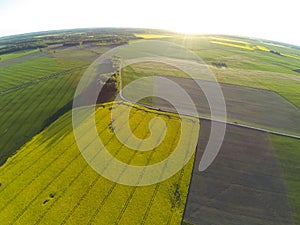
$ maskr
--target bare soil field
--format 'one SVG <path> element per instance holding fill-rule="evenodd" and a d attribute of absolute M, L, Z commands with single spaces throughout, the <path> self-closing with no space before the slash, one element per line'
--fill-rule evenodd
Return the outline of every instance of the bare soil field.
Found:
<path fill-rule="evenodd" d="M 232 225 L 264 225 L 268 224 L 277 225 L 286 225 L 293 224 L 292 210 L 288 202 L 286 190 L 279 165 L 266 133 L 228 125 L 225 139 L 219 154 L 211 166 L 206 171 L 199 173 L 198 166 L 204 149 L 207 142 L 210 129 L 210 121 L 201 120 L 201 129 L 190 188 L 184 218 L 185 220 L 194 224 L 209 225 L 213 224 Z"/>
<path fill-rule="evenodd" d="M 276 93 L 272 91 L 235 85 L 220 83 L 220 86 L 223 92 L 226 104 L 227 116 L 229 121 L 272 130 L 284 132 L 292 134 L 300 134 L 300 110 L 295 106 Z M 167 76 L 167 78 L 172 80 L 184 88 L 191 97 L 195 104 L 200 115 L 210 116 L 210 109 L 204 93 L 193 80 L 186 78 Z M 152 103 L 156 106 L 163 109 L 170 109 L 170 105 L 160 99 L 156 99 Z M 201 81 L 201 84 L 209 88 L 209 87 L 214 88 L 213 83 L 208 81 Z M 182 101 L 181 103 L 187 109 L 190 107 L 182 100 L 181 96 L 176 96 L 178 101 Z M 220 96 L 211 96 L 217 101 Z M 169 91 L 166 87 L 165 92 Z"/>

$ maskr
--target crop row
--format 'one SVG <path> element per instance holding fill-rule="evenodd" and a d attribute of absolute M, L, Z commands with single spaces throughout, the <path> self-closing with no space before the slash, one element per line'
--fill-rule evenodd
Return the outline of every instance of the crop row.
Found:
<path fill-rule="evenodd" d="M 15 223 L 22 224 L 31 223 L 40 224 L 49 221 L 58 224 L 84 224 L 90 222 L 101 223 L 116 223 L 125 224 L 143 221 L 148 224 L 158 221 L 180 221 L 183 209 L 183 205 L 174 206 L 174 201 L 184 202 L 191 170 L 190 166 L 160 184 L 146 187 L 133 187 L 121 185 L 110 181 L 100 176 L 88 166 L 76 147 L 72 131 L 70 114 L 67 114 L 37 136 L 25 146 L 0 170 L 0 174 L 3 184 L 0 190 L 1 206 L 0 214 L 9 225 Z M 168 130 L 171 126 L 171 133 L 167 133 L 166 138 L 171 140 L 164 141 L 154 150 L 142 156 L 138 151 L 131 151 L 117 140 L 110 126 L 110 109 L 115 106 L 120 118 L 124 116 L 123 108 L 130 106 L 118 103 L 110 107 L 111 103 L 99 108 L 96 114 L 96 121 L 99 135 L 107 149 L 117 158 L 129 164 L 136 164 L 149 165 L 170 154 L 180 133 L 180 122 L 169 116 L 159 115 L 168 125 Z M 158 115 L 138 108 L 133 108 L 130 117 L 132 132 L 142 138 L 146 138 L 149 134 L 149 129 L 145 129 L 150 120 Z M 86 147 L 96 148 L 96 143 L 88 132 L 92 129 L 83 121 L 83 135 L 79 138 L 86 142 Z M 177 200 L 170 194 L 176 182 L 181 182 L 175 191 Z M 116 126 L 115 131 L 124 132 L 125 122 Z M 157 205 L 161 205 L 164 201 L 162 209 L 157 209 Z M 152 128 L 156 129 L 158 123 L 154 123 Z M 100 151 L 96 151 L 95 159 Z M 106 170 L 111 166 L 107 163 Z M 126 170 L 125 166 L 120 175 Z M 128 140 L 132 137 L 129 133 Z"/>
<path fill-rule="evenodd" d="M 62 174 L 77 160 L 81 158 L 81 155 L 78 151 L 77 154 L 72 154 L 72 149 L 77 149 L 73 147 L 75 146 L 75 142 L 74 141 L 73 143 L 65 149 L 69 152 L 66 154 L 70 154 L 69 157 L 72 157 L 71 161 L 67 162 L 63 168 L 55 171 L 58 172 L 51 181 L 51 178 L 48 183 L 44 187 L 39 189 L 39 192 L 26 206 L 15 218 L 13 222 L 18 220 L 28 209 L 33 203 L 34 202 L 39 199 L 42 193 L 44 193 L 47 188 L 52 185 L 55 181 L 63 179 Z M 60 155 L 55 158 L 52 162 L 54 163 L 58 160 L 66 160 L 67 157 L 65 157 L 66 152 L 62 151 Z M 76 176 L 77 177 L 81 176 L 80 175 L 85 169 L 88 165 L 87 163 L 83 168 Z M 86 148 L 87 148 L 94 143 L 95 139 L 94 139 L 87 144 Z M 48 173 L 46 171 L 48 167 L 51 168 L 52 164 L 42 171 L 43 175 L 44 174 Z M 72 185 L 72 181 L 67 187 L 66 185 L 66 189 Z M 36 179 L 40 179 L 40 174 L 35 178 Z M 40 186 L 39 182 L 37 182 L 37 185 Z M 30 186 L 26 188 L 30 189 Z M 39 220 L 42 218 L 40 216 Z M 85 133 L 88 134 L 88 132 Z"/>
<path fill-rule="evenodd" d="M 62 71 L 68 70 L 72 68 L 86 65 L 83 63 L 81 63 L 63 60 L 61 64 L 58 60 L 60 59 L 48 58 L 38 58 L 38 59 L 27 61 L 1 70 L 0 76 L 1 78 L 0 90 L 4 91 L 17 85 L 20 85 L 27 82 L 33 81 L 42 77 L 48 76 Z"/>
<path fill-rule="evenodd" d="M 11 199 L 6 199 L 6 203 L 0 211 L 3 213 L 8 210 L 7 208 L 12 201 L 16 199 L 23 199 L 25 194 L 31 194 L 30 190 L 40 190 L 41 192 L 51 184 L 45 186 L 44 182 L 49 180 L 45 178 L 43 182 L 43 177 L 54 177 L 53 181 L 50 179 L 50 183 L 57 179 L 62 172 L 76 159 L 80 156 L 80 152 L 74 155 L 73 149 L 74 151 L 75 142 L 73 141 L 70 142 L 70 145 L 66 146 L 62 146 L 61 140 L 59 143 L 55 143 L 56 148 L 58 148 L 60 152 L 54 151 L 47 151 L 42 154 L 34 161 L 32 162 L 30 167 L 26 169 L 25 174 L 21 174 L 23 175 L 16 181 L 21 182 L 22 189 L 18 189 L 19 191 L 12 193 L 14 194 Z M 46 173 L 51 169 L 51 165 L 59 165 L 59 167 L 64 166 L 64 169 L 56 170 L 59 174 L 57 176 L 53 176 L 53 174 Z M 21 216 L 31 204 L 34 201 L 32 201 L 26 206 L 27 202 L 24 202 L 24 207 L 18 215 Z M 30 181 L 26 184 L 22 183 L 25 175 L 32 178 L 30 179 L 24 179 Z M 15 183 L 7 189 L 12 189 L 16 187 L 20 188 L 20 184 Z M 39 151 L 46 149 L 47 150 L 47 146 L 43 146 L 44 149 L 38 149 L 35 154 L 39 153 Z M 70 126 L 70 122 L 64 125 L 66 126 Z M 33 195 L 36 199 L 40 195 Z M 40 189 L 39 186 L 43 186 L 45 188 Z M 32 177 L 33 173 L 36 177 Z M 36 186 L 35 188 L 31 188 L 32 186 Z M 59 163 L 60 160 L 64 163 Z M 71 161 L 66 160 L 69 158 Z M 49 159 L 53 159 L 50 161 L 49 163 Z M 39 172 L 33 172 L 37 170 Z M 16 216 L 14 220 L 17 220 Z M 42 179 L 39 183 L 38 181 Z M 71 139 L 72 141 L 72 134 Z"/>
<path fill-rule="evenodd" d="M 92 182 L 88 187 L 83 193 L 73 208 L 69 211 L 67 215 L 63 220 L 61 224 L 65 224 L 69 220 L 72 215 L 78 208 L 85 199 L 90 193 L 91 191 L 98 182 L 101 177 L 100 176 L 96 176 Z M 106 146 L 112 141 L 113 135 L 110 136 L 106 136 L 105 145 Z M 102 133 L 106 133 L 105 131 L 107 131 L 108 127 L 106 122 L 106 124 L 105 129 Z M 117 149 L 118 153 L 121 151 L 122 147 L 121 145 L 118 150 Z M 100 152 L 100 151 L 94 156 L 94 160 Z M 102 205 L 101 203 L 98 209 L 99 209 L 103 206 Z M 124 126 L 126 124 L 124 123 L 120 126 Z M 118 114 L 120 115 L 119 116 L 123 113 L 122 112 Z M 99 134 L 101 137 L 101 133 L 100 132 Z M 103 151 L 102 149 L 101 151 Z M 71 186 L 70 184 L 69 186 Z M 113 186 L 115 186 L 114 184 Z"/>
<path fill-rule="evenodd" d="M 88 166 L 88 164 L 84 163 L 80 163 L 80 168 L 83 164 L 85 166 L 76 174 L 77 173 L 73 170 L 74 175 L 76 175 L 74 179 L 68 184 L 67 183 L 62 187 L 66 187 L 64 189 L 60 191 L 60 195 L 52 201 L 52 203 L 44 212 L 38 219 L 36 223 L 37 224 L 41 221 L 48 211 L 51 210 L 52 206 L 56 204 L 53 204 L 61 198 L 59 197 L 64 197 L 64 193 L 71 187 L 76 180 L 85 170 Z M 75 164 L 76 166 L 75 160 L 77 161 L 81 161 L 82 159 L 83 158 L 79 156 L 82 155 L 78 152 L 76 152 L 76 154 L 71 161 L 72 162 L 65 162 L 67 163 L 66 168 L 72 166 L 72 164 Z M 61 172 L 58 176 L 57 174 L 53 180 L 53 183 L 55 179 L 56 181 L 60 182 L 63 180 L 60 178 L 62 173 Z M 84 140 L 88 143 L 86 147 L 86 148 L 91 145 L 96 141 L 94 140 Z M 109 119 L 108 114 L 107 112 L 105 115 L 101 116 L 102 119 Z M 81 138 L 89 138 L 88 132 L 83 132 L 85 135 L 86 136 Z M 85 131 L 89 131 L 91 129 L 88 127 L 86 127 Z M 102 131 L 98 132 L 101 134 L 106 128 L 105 126 Z M 74 150 L 74 145 L 68 147 L 68 149 L 73 148 Z M 66 160 L 66 158 L 63 154 L 62 159 Z M 47 188 L 52 185 L 50 184 L 48 184 L 47 187 Z M 41 193 L 44 192 L 44 188 L 41 192 Z M 29 204 L 27 208 L 30 207 Z M 63 145 L 62 142 L 61 145 Z M 75 169 L 78 170 L 78 168 Z M 25 209 L 24 212 L 26 211 Z"/>

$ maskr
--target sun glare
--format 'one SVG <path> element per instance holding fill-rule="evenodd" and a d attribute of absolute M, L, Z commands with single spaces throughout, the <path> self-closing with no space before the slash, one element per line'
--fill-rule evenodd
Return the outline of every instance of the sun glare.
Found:
<path fill-rule="evenodd" d="M 187 34 L 227 34 L 272 39 L 294 43 L 299 43 L 299 35 L 297 35 L 297 29 L 292 29 L 292 26 L 285 26 L 292 21 L 297 21 L 298 9 L 293 2 L 295 0 L 286 0 L 285 5 L 279 4 L 278 2 L 272 2 L 272 15 L 282 15 L 278 16 L 266 17 L 266 11 L 270 6 L 269 1 L 252 0 L 250 4 L 242 4 L 237 0 L 233 0 L 221 1 L 217 0 L 203 1 L 189 0 L 183 1 L 167 1 L 155 0 L 142 4 L 138 0 L 118 1 L 108 1 L 88 0 L 75 2 L 70 0 L 61 1 L 59 0 L 52 0 L 44 10 L 39 0 L 31 0 L 25 1 L 19 0 L 15 0 L 8 4 L 0 3 L 0 17 L 1 21 L 6 21 L 1 24 L 0 36 L 12 34 L 46 30 L 92 27 L 122 27 L 145 28 L 155 28 L 171 30 Z M 281 8 L 289 4 L 289 10 L 284 11 Z"/>

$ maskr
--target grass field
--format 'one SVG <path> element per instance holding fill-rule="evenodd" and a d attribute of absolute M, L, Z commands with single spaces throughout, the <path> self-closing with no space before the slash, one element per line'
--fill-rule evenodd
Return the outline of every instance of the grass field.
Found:
<path fill-rule="evenodd" d="M 270 139 L 272 143 L 280 163 L 282 169 L 282 173 L 286 183 L 288 191 L 288 197 L 290 201 L 293 210 L 295 222 L 296 225 L 300 225 L 300 169 L 299 165 L 300 155 L 300 141 L 296 139 L 289 138 L 276 135 L 270 135 Z"/>
<path fill-rule="evenodd" d="M 11 59 L 22 56 L 32 53 L 40 51 L 37 49 L 33 49 L 35 50 L 21 51 L 15 52 L 7 54 L 6 54 L 1 55 L 0 59 L 1 58 L 0 62 L 10 59 Z"/>
<path fill-rule="evenodd" d="M 71 101 L 78 81 L 83 73 L 85 64 L 77 61 L 71 61 L 62 59 L 48 58 L 38 58 L 11 66 L 0 71 L 1 86 L 0 99 L 0 144 L 0 164 L 3 164 L 8 157 L 40 131 L 45 125 L 45 121 L 66 104 Z M 77 70 L 67 71 L 75 68 L 79 68 Z"/>
<path fill-rule="evenodd" d="M 300 108 L 300 77 L 295 75 L 286 74 L 273 72 L 257 71 L 246 70 L 236 69 L 228 69 L 224 70 L 218 69 L 213 69 L 214 73 L 220 82 L 245 86 L 256 88 L 260 88 L 274 91 L 299 108 Z"/>
<path fill-rule="evenodd" d="M 170 178 L 160 183 L 143 187 L 134 187 L 122 185 L 109 181 L 98 174 L 88 165 L 81 155 L 76 145 L 72 130 L 71 113 L 67 113 L 48 128 L 36 136 L 28 143 L 0 169 L 0 179 L 1 183 L 0 192 L 0 212 L 1 224 L 137 224 L 181 224 L 193 163 L 193 157 L 184 168 Z M 169 155 L 175 146 L 180 133 L 180 121 L 177 116 L 165 113 L 161 114 L 138 107 L 132 109 L 130 120 L 134 134 L 144 138 L 148 136 L 146 125 L 153 116 L 158 116 L 167 122 L 168 129 L 165 140 L 154 150 L 144 154 L 127 149 L 123 144 L 119 143 L 109 126 L 110 122 L 110 108 L 113 104 L 105 104 L 96 111 L 96 121 L 99 134 L 109 151 L 119 159 L 133 165 L 148 165 L 156 162 Z M 89 127 L 83 127 L 87 132 L 81 138 L 86 140 L 87 145 L 94 145 L 95 140 L 90 140 Z M 119 103 L 116 110 L 121 116 L 124 109 L 130 105 Z M 194 134 L 194 122 L 199 122 L 186 118 L 191 123 L 190 132 Z M 185 137 L 189 141 L 190 134 Z"/>
<path fill-rule="evenodd" d="M 175 76 L 189 78 L 189 76 L 176 68 L 173 67 L 169 65 L 163 64 L 165 63 L 151 62 L 145 62 L 143 63 L 138 63 L 122 68 L 122 82 L 123 86 L 125 86 L 129 84 L 129 83 L 142 77 L 153 76 L 157 75 L 164 76 Z"/>
<path fill-rule="evenodd" d="M 59 58 L 73 60 L 77 60 L 89 62 L 92 62 L 101 55 L 105 52 L 112 48 L 109 46 L 97 46 L 83 45 L 81 46 L 75 46 L 66 48 L 66 47 L 57 48 L 50 50 L 51 54 L 56 58 L 61 59 Z"/>
<path fill-rule="evenodd" d="M 38 58 L 30 60 L 2 69 L 0 73 L 1 84 L 0 85 L 0 93 L 14 87 L 46 77 L 72 68 L 78 68 L 87 64 L 79 61 L 64 60 L 53 58 L 41 57 L 43 58 Z"/>

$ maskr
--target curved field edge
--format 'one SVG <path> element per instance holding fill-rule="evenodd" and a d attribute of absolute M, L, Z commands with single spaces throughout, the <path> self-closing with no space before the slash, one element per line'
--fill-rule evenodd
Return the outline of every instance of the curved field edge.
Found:
<path fill-rule="evenodd" d="M 288 192 L 288 196 L 293 212 L 295 223 L 296 225 L 300 225 L 300 169 L 299 165 L 300 157 L 300 141 L 297 139 L 289 138 L 277 135 L 268 135 L 271 141 L 277 157 L 278 157 L 282 169 L 283 177 L 284 177 Z"/>
<path fill-rule="evenodd" d="M 2 224 L 111 224 L 115 223 L 122 224 L 180 224 L 182 219 L 185 204 L 193 166 L 194 156 L 188 161 L 185 167 L 168 179 L 160 183 L 142 187 L 134 187 L 118 184 L 104 178 L 94 171 L 86 162 L 80 153 L 76 145 L 72 128 L 72 117 L 70 112 L 61 117 L 55 122 L 27 143 L 0 168 L 0 216 Z M 170 154 L 180 133 L 180 120 L 175 115 L 156 111 L 133 105 L 130 120 L 134 133 L 147 137 L 149 129 L 145 129 L 154 114 L 167 122 L 168 130 L 166 141 L 161 143 L 153 153 L 146 154 L 146 159 L 119 144 L 110 127 L 110 111 L 113 103 L 100 104 L 96 112 L 96 121 L 99 135 L 106 144 L 107 149 L 121 160 L 136 164 L 148 164 L 162 159 Z M 88 145 L 94 146 L 95 142 L 89 135 L 90 127 L 84 127 L 86 134 L 82 137 Z M 117 106 L 121 116 L 124 109 L 132 104 L 118 102 Z M 197 120 L 191 122 L 191 132 L 193 132 L 194 124 Z M 191 135 L 187 135 L 183 138 L 188 142 Z"/>

